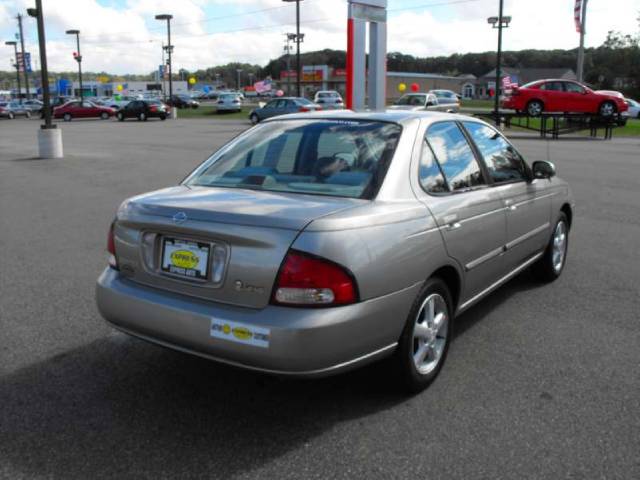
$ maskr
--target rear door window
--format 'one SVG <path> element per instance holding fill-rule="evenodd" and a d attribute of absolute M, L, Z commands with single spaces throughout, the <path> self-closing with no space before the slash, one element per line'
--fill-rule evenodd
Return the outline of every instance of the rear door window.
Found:
<path fill-rule="evenodd" d="M 426 135 L 428 143 L 438 162 L 451 191 L 458 191 L 468 189 L 486 184 L 481 168 L 466 138 L 458 125 L 452 121 L 447 122 L 439 122 L 429 127 Z"/>
<path fill-rule="evenodd" d="M 520 155 L 515 149 L 501 134 L 491 127 L 487 125 L 475 122 L 463 122 L 464 127 L 466 128 L 481 154 L 493 182 L 497 183 L 501 183 L 517 181 L 527 181 L 527 176 L 526 169 L 524 161 Z"/>

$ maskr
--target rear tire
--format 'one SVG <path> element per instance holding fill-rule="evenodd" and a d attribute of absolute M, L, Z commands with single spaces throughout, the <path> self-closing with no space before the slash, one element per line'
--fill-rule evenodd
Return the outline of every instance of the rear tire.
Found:
<path fill-rule="evenodd" d="M 72 118 L 71 114 L 67 113 L 65 113 L 63 117 L 63 120 L 67 122 L 69 122 L 73 119 Z"/>
<path fill-rule="evenodd" d="M 412 393 L 418 393 L 430 385 L 438 375 L 446 358 L 452 334 L 452 318 L 453 306 L 449 290 L 444 281 L 439 278 L 435 277 L 426 281 L 417 296 L 411 308 L 395 354 L 395 369 L 404 389 Z"/>
<path fill-rule="evenodd" d="M 569 225 L 568 220 L 564 212 L 560 212 L 558 219 L 556 223 L 544 254 L 532 267 L 532 271 L 537 278 L 544 282 L 551 282 L 557 279 L 561 274 L 566 264 L 569 236 Z"/>
<path fill-rule="evenodd" d="M 252 124 L 255 125 L 258 123 L 259 123 L 259 118 L 256 113 L 252 114 L 251 114 L 249 118 Z"/>
<path fill-rule="evenodd" d="M 167 117 L 165 116 L 167 115 L 161 115 L 160 118 L 162 121 L 165 121 Z"/>
<path fill-rule="evenodd" d="M 118 112 L 116 116 L 117 116 L 118 121 L 124 121 L 124 116 L 122 112 Z"/>
<path fill-rule="evenodd" d="M 536 117 L 541 115 L 544 110 L 544 104 L 539 100 L 532 100 L 527 103 L 526 110 L 528 115 L 532 117 Z"/>
<path fill-rule="evenodd" d="M 100 116 L 101 119 L 104 120 L 108 120 L 109 118 L 109 114 L 106 112 L 102 112 Z"/>
<path fill-rule="evenodd" d="M 8 119 L 12 120 L 13 119 L 15 118 L 15 114 L 13 112 L 9 112 L 8 115 Z"/>
<path fill-rule="evenodd" d="M 138 120 L 141 121 L 146 121 L 146 114 L 142 112 L 138 114 Z"/>
<path fill-rule="evenodd" d="M 32 112 L 28 111 L 25 113 L 25 117 L 28 119 L 32 118 L 31 117 L 31 113 Z"/>

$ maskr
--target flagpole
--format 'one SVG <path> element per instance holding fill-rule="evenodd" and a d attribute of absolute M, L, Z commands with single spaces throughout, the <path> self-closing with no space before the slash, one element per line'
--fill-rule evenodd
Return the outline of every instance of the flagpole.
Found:
<path fill-rule="evenodd" d="M 581 24 L 580 33 L 580 44 L 578 52 L 577 75 L 577 80 L 582 83 L 584 80 L 584 44 L 585 32 L 586 18 L 587 4 L 588 0 L 582 0 Z"/>

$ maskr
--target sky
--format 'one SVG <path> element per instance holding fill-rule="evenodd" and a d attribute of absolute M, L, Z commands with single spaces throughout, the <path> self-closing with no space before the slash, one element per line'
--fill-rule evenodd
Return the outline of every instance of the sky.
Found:
<path fill-rule="evenodd" d="M 280 0 L 43 0 L 49 69 L 53 71 L 73 71 L 78 68 L 73 58 L 76 38 L 65 34 L 66 29 L 80 29 L 83 70 L 122 74 L 126 73 L 149 74 L 161 63 L 162 44 L 166 41 L 166 23 L 153 19 L 157 13 L 172 13 L 172 42 L 174 46 L 174 72 L 181 68 L 192 70 L 237 61 L 263 65 L 283 52 L 285 32 L 295 32 L 295 3 L 285 3 Z M 499 0 L 388 0 L 388 51 L 396 51 L 421 57 L 496 50 L 497 35 L 485 19 L 498 13 Z M 503 46 L 504 50 L 575 48 L 580 40 L 573 23 L 574 0 L 504 0 L 504 13 L 513 17 L 510 28 L 504 31 Z M 301 50 L 346 49 L 347 0 L 302 0 L 301 5 L 301 31 L 306 35 Z M 599 46 L 610 29 L 632 34 L 639 31 L 640 0 L 588 0 L 586 46 Z M 26 15 L 26 8 L 34 6 L 34 0 L 0 0 L 0 40 L 13 40 L 17 31 L 16 15 L 22 12 L 26 47 L 37 60 L 38 55 L 36 22 Z M 0 42 L 0 70 L 11 70 L 13 49 Z"/>

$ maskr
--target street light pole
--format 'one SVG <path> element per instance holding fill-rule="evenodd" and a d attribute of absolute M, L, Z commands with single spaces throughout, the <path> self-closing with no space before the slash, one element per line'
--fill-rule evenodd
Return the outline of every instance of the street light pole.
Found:
<path fill-rule="evenodd" d="M 296 61 L 297 83 L 296 82 L 297 96 L 300 97 L 301 95 L 301 71 L 302 71 L 300 59 L 300 44 L 305 36 L 303 34 L 301 37 L 300 30 L 300 0 L 281 0 L 288 3 L 295 2 L 296 4 L 296 35 L 295 39 L 296 43 Z"/>
<path fill-rule="evenodd" d="M 21 84 L 19 67 L 17 59 L 17 53 L 18 55 L 17 46 L 17 42 L 15 41 L 7 41 L 6 40 L 5 45 L 11 46 L 12 45 L 14 47 L 15 59 L 16 74 L 17 84 L 17 92 L 18 98 L 20 98 L 21 88 Z"/>
<path fill-rule="evenodd" d="M 21 47 L 22 57 L 22 61 L 25 84 L 26 93 L 25 94 L 27 99 L 31 98 L 30 97 L 29 85 L 27 68 L 25 51 L 24 44 L 23 30 L 22 23 L 22 15 L 18 14 L 17 18 L 19 25 L 19 31 Z M 20 100 L 21 104 L 23 102 Z M 16 61 L 17 63 L 17 56 Z"/>
<path fill-rule="evenodd" d="M 52 112 L 50 104 L 50 95 L 49 88 L 45 33 L 42 4 L 42 0 L 35 0 L 36 8 L 30 8 L 26 10 L 30 17 L 35 17 L 37 21 L 40 61 L 40 69 L 43 100 L 43 108 L 45 121 L 38 133 L 38 146 L 40 158 L 63 158 L 63 150 L 61 129 L 57 129 L 51 120 Z"/>
<path fill-rule="evenodd" d="M 498 28 L 498 45 L 496 63 L 496 77 L 495 82 L 494 105 L 495 122 L 498 127 L 500 126 L 499 105 L 499 96 L 502 75 L 501 68 L 502 44 L 502 29 L 508 27 L 511 20 L 511 16 L 503 16 L 503 8 L 504 0 L 499 0 L 499 17 L 489 17 L 487 21 L 494 28 Z"/>
<path fill-rule="evenodd" d="M 168 43 L 166 47 L 168 55 L 167 65 L 168 69 L 169 83 L 169 97 L 171 102 L 173 96 L 172 83 L 172 53 L 173 47 L 171 43 L 171 37 L 170 22 L 173 17 L 169 14 L 160 14 L 155 16 L 155 20 L 166 20 L 167 24 L 167 29 Z"/>
<path fill-rule="evenodd" d="M 237 69 L 237 91 L 240 92 L 241 86 L 241 74 L 243 70 L 241 69 Z"/>
<path fill-rule="evenodd" d="M 67 34 L 76 36 L 77 48 L 76 54 L 74 55 L 74 59 L 77 61 L 78 65 L 79 87 L 80 95 L 80 101 L 84 100 L 83 99 L 83 88 L 82 75 L 82 71 L 81 67 L 82 57 L 80 49 L 79 36 L 80 31 L 75 29 L 71 30 L 67 30 L 66 33 Z"/>

